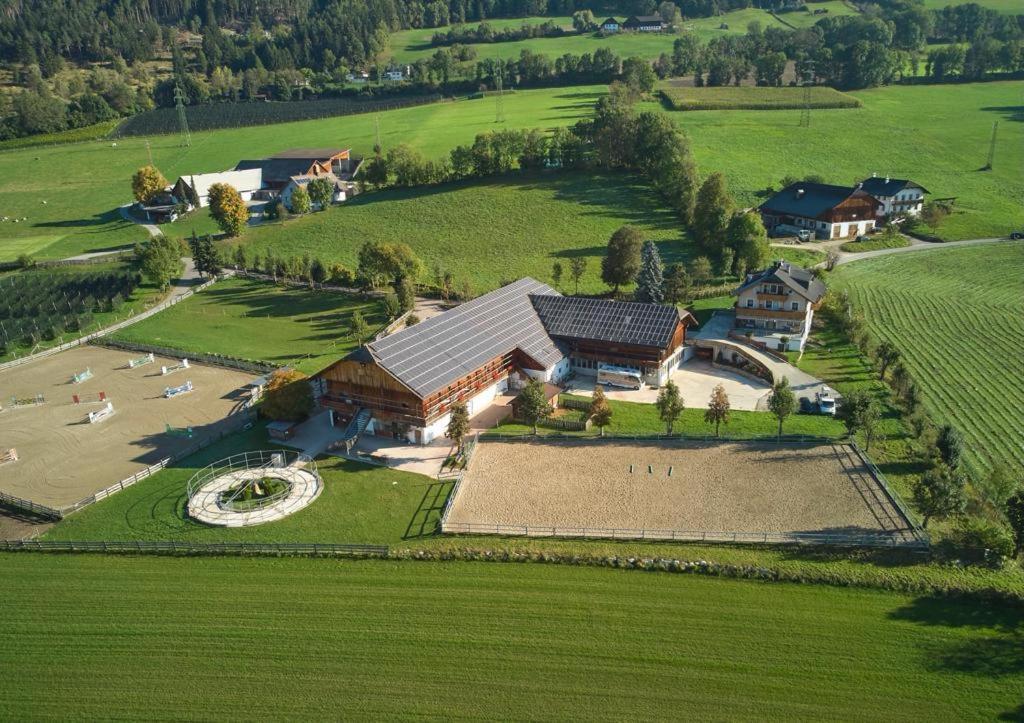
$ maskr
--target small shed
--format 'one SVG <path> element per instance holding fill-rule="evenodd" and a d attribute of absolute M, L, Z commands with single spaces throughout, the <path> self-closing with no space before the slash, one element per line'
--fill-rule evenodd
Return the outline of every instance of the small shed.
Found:
<path fill-rule="evenodd" d="M 560 387 L 550 383 L 544 383 L 544 396 L 552 409 L 558 409 L 559 395 L 562 391 Z M 519 410 L 520 395 L 513 399 L 510 403 L 512 410 L 512 417 L 515 419 L 520 419 Z"/>
<path fill-rule="evenodd" d="M 273 439 L 282 440 L 289 440 L 294 436 L 298 423 L 290 421 L 278 420 L 267 424 L 268 435 Z"/>

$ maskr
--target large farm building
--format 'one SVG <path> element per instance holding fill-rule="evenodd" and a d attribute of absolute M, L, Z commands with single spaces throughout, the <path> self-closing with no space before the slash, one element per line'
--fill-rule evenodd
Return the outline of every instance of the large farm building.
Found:
<path fill-rule="evenodd" d="M 661 385 L 683 355 L 687 325 L 694 322 L 691 315 L 672 306 L 562 296 L 549 286 L 526 277 L 407 329 L 365 345 L 320 373 L 325 388 L 320 402 L 344 421 L 370 412 L 368 432 L 425 444 L 445 434 L 452 402 L 465 401 L 471 415 L 487 407 L 498 394 L 521 386 L 529 377 L 557 384 L 572 372 L 594 377 L 602 365 L 635 370 L 647 384 Z"/>

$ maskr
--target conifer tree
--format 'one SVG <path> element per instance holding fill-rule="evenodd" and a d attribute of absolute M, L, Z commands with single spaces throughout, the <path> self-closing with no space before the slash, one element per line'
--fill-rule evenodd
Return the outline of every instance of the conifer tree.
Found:
<path fill-rule="evenodd" d="M 664 283 L 662 262 L 656 246 L 653 241 L 648 240 L 644 244 L 641 251 L 641 264 L 637 279 L 637 285 L 635 296 L 637 301 L 652 303 L 662 303 L 664 299 Z"/>

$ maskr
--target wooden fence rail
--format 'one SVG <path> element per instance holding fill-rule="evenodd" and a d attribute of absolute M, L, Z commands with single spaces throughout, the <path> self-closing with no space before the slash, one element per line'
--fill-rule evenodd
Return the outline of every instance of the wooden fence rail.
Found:
<path fill-rule="evenodd" d="M 239 555 L 319 555 L 342 556 L 377 556 L 384 557 L 389 554 L 389 547 L 385 545 L 324 543 L 273 543 L 239 542 L 207 543 L 184 541 L 54 541 L 34 540 L 0 540 L 0 551 L 73 552 L 98 553 Z"/>

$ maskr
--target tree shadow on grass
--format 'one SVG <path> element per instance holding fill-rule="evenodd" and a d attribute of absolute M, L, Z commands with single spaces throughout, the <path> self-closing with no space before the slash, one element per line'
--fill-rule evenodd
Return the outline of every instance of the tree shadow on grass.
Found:
<path fill-rule="evenodd" d="M 434 536 L 438 531 L 440 516 L 454 487 L 454 481 L 435 481 L 426 486 L 424 494 L 403 535 L 403 539 L 411 539 Z"/>
<path fill-rule="evenodd" d="M 31 224 L 35 227 L 46 228 L 74 228 L 89 227 L 105 225 L 118 221 L 124 221 L 118 209 L 112 209 L 94 215 L 90 217 L 77 219 L 68 219 L 56 221 L 44 221 Z"/>
<path fill-rule="evenodd" d="M 980 110 L 987 112 L 991 112 L 999 114 L 1003 119 L 1018 122 L 1024 122 L 1024 105 L 1016 106 L 992 106 L 982 107 Z"/>

